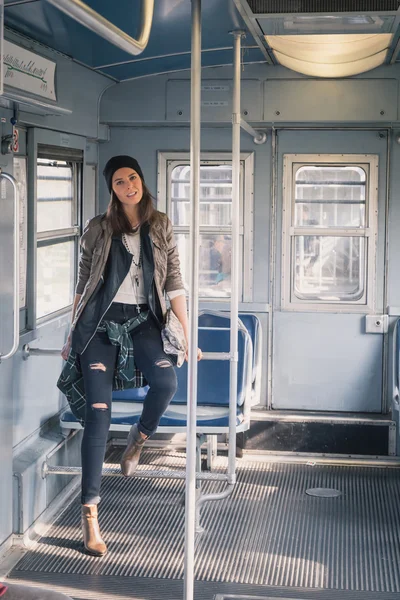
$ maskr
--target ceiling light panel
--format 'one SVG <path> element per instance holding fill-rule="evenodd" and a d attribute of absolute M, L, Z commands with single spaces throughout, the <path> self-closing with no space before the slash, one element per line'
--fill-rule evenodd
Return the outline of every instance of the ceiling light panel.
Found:
<path fill-rule="evenodd" d="M 378 34 L 374 35 L 363 34 L 359 35 L 308 35 L 266 36 L 266 40 L 280 64 L 295 71 L 308 75 L 319 77 L 347 77 L 368 71 L 375 68 L 384 63 L 392 40 L 392 34 Z"/>

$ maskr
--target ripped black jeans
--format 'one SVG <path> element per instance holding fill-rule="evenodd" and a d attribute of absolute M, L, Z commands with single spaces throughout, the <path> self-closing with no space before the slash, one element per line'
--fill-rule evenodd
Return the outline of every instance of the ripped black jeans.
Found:
<path fill-rule="evenodd" d="M 114 371 L 119 347 L 112 345 L 106 333 L 97 332 L 80 358 L 86 393 L 86 410 L 85 425 L 81 448 L 82 470 L 82 491 L 81 500 L 82 504 L 97 504 L 100 500 L 101 474 L 111 417 L 112 389 Z M 171 358 L 163 351 L 160 329 L 150 315 L 148 320 L 132 332 L 135 361 L 137 366 L 146 378 L 150 388 L 144 402 L 143 410 L 138 425 L 139 430 L 149 437 L 155 432 L 161 418 L 177 390 L 177 379 Z M 103 319 L 123 323 L 136 315 L 136 306 L 127 304 L 113 303 Z"/>

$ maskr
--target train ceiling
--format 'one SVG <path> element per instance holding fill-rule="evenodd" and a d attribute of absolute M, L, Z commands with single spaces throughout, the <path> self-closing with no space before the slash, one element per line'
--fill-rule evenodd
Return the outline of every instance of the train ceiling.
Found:
<path fill-rule="evenodd" d="M 280 64 L 303 74 L 320 77 L 339 77 L 353 75 L 370 70 L 381 64 L 395 63 L 400 49 L 400 0 L 202 0 L 202 64 L 204 68 L 232 64 L 232 29 L 242 29 L 246 32 L 243 54 L 243 63 L 266 63 L 272 66 Z M 141 55 L 134 57 L 110 44 L 44 0 L 5 0 L 5 26 L 56 50 L 97 71 L 120 81 L 163 73 L 182 71 L 190 68 L 190 38 L 191 0 L 155 0 L 153 23 L 148 46 Z M 133 37 L 137 35 L 140 22 L 141 0 L 86 0 L 86 4 Z"/>

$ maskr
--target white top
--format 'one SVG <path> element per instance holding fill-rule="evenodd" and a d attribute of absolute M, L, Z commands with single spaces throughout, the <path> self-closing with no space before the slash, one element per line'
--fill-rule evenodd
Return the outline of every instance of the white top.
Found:
<path fill-rule="evenodd" d="M 138 266 L 140 258 L 140 229 L 130 234 L 123 234 L 123 243 L 132 256 L 132 261 L 129 273 L 122 283 L 113 301 L 126 304 L 146 304 L 147 302 L 145 291 L 142 265 Z M 170 300 L 181 295 L 185 295 L 184 289 L 169 291 L 168 296 Z"/>

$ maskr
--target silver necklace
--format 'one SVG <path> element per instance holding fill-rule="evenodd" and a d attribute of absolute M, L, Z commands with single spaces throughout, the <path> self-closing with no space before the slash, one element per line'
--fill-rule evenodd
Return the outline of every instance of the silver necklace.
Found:
<path fill-rule="evenodd" d="M 138 290 L 140 283 L 139 277 L 138 273 L 142 266 L 142 249 L 141 240 L 139 236 L 139 257 L 136 262 L 134 254 L 130 248 L 125 234 L 123 234 L 122 237 L 123 243 L 125 247 L 128 252 L 132 257 L 132 262 L 134 266 L 135 264 L 136 270 L 133 275 L 131 268 L 130 270 L 133 288 L 135 293 L 136 303 L 136 307 L 139 314 L 141 311 L 138 301 Z"/>

